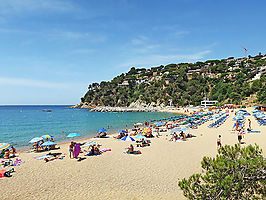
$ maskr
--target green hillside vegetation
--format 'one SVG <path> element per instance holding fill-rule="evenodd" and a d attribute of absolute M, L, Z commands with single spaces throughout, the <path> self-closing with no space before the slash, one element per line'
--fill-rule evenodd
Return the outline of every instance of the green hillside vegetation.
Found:
<path fill-rule="evenodd" d="M 171 64 L 164 66 L 153 67 L 149 69 L 143 68 L 137 69 L 133 66 L 128 73 L 122 74 L 109 81 L 103 81 L 100 83 L 93 83 L 89 85 L 87 93 L 81 98 L 81 102 L 86 102 L 92 106 L 128 106 L 133 102 L 141 102 L 146 104 L 161 105 L 168 105 L 170 99 L 172 99 L 172 104 L 181 106 L 186 105 L 199 105 L 204 98 L 209 98 L 213 100 L 218 100 L 219 104 L 227 103 L 240 104 L 244 100 L 251 95 L 256 95 L 257 98 L 256 103 L 266 103 L 266 91 L 265 78 L 266 55 L 260 55 L 254 57 L 233 59 L 233 56 L 227 59 L 217 60 L 208 60 L 204 62 L 188 63 Z M 256 80 L 251 80 L 260 75 L 262 75 Z"/>

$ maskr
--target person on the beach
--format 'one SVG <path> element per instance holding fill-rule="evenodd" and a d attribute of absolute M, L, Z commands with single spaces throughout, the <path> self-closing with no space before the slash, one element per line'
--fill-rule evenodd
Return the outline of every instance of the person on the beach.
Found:
<path fill-rule="evenodd" d="M 70 156 L 69 154 L 71 160 L 71 155 L 72 155 L 74 159 L 74 153 L 73 155 L 74 147 L 74 143 L 72 140 L 69 146 L 69 150 Z"/>
<path fill-rule="evenodd" d="M 12 154 L 16 154 L 17 153 L 15 148 L 13 147 L 15 146 L 11 146 L 12 151 L 11 152 Z"/>
<path fill-rule="evenodd" d="M 134 148 L 132 144 L 131 144 L 129 148 L 126 149 L 128 149 L 127 152 L 127 153 L 131 154 L 134 153 Z"/>
<path fill-rule="evenodd" d="M 102 153 L 98 147 L 96 145 L 94 148 L 94 154 L 96 155 L 100 155 Z"/>
<path fill-rule="evenodd" d="M 220 149 L 222 145 L 221 144 L 221 135 L 219 135 L 217 141 L 217 148 Z"/>
<path fill-rule="evenodd" d="M 10 153 L 9 149 L 7 149 L 4 154 L 4 159 L 9 159 Z"/>
<path fill-rule="evenodd" d="M 249 131 L 251 131 L 251 121 L 252 120 L 248 119 L 249 125 Z"/>
<path fill-rule="evenodd" d="M 242 135 L 242 131 L 240 129 L 237 134 L 238 136 L 238 140 L 241 145 Z"/>
<path fill-rule="evenodd" d="M 238 131 L 239 121 L 237 121 L 236 124 L 236 129 L 234 130 Z"/>

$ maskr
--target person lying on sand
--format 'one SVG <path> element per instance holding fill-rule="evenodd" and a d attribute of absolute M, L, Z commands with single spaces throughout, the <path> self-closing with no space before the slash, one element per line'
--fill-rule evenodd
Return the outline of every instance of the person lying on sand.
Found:
<path fill-rule="evenodd" d="M 65 157 L 60 155 L 62 155 L 62 153 L 50 153 L 46 155 L 51 155 L 54 157 L 48 158 L 44 158 L 44 161 L 47 162 L 52 161 L 56 159 L 63 159 L 63 157 Z M 60 156 L 61 156 L 60 158 L 59 156 Z"/>
<path fill-rule="evenodd" d="M 127 148 L 125 149 L 127 149 L 127 153 L 132 154 L 134 153 L 134 148 L 132 144 Z"/>

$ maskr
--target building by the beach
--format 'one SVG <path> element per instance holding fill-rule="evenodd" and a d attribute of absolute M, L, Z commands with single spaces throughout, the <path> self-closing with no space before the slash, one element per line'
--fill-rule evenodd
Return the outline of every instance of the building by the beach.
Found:
<path fill-rule="evenodd" d="M 201 106 L 207 107 L 208 106 L 212 106 L 216 104 L 217 104 L 218 101 L 216 100 L 209 100 L 209 98 L 208 98 L 205 100 L 201 101 Z"/>

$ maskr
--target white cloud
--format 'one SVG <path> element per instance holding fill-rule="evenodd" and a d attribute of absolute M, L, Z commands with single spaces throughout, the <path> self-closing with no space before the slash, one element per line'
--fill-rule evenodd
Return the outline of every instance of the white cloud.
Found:
<path fill-rule="evenodd" d="M 24 30 L 20 29 L 16 29 L 0 28 L 0 33 L 5 34 L 27 35 L 28 35 L 47 38 L 51 40 L 63 40 L 61 39 L 68 40 L 87 40 L 88 42 L 97 43 L 101 43 L 106 42 L 108 38 L 107 35 L 102 34 L 98 33 L 86 32 L 78 32 L 67 30 L 59 30 L 39 31 Z"/>
<path fill-rule="evenodd" d="M 195 61 L 198 60 L 203 59 L 205 55 L 211 53 L 211 51 L 209 50 L 204 50 L 206 51 L 201 51 L 196 53 L 190 54 L 179 54 L 173 55 L 175 54 L 167 55 L 157 55 L 159 54 L 146 55 L 141 57 L 137 57 L 132 60 L 126 62 L 119 65 L 120 68 L 128 68 L 133 66 L 138 67 L 147 67 L 163 65 L 170 63 L 189 62 Z"/>
<path fill-rule="evenodd" d="M 3 85 L 9 86 L 28 87 L 42 88 L 59 89 L 67 89 L 67 88 L 79 85 L 83 85 L 84 84 L 76 83 L 70 83 L 54 82 L 39 80 L 30 79 L 20 78 L 2 77 L 0 77 L 0 84 Z"/>
<path fill-rule="evenodd" d="M 181 37 L 185 35 L 190 34 L 190 31 L 180 30 L 182 31 L 177 31 L 172 34 L 176 37 Z"/>
<path fill-rule="evenodd" d="M 70 1 L 64 0 L 0 0 L 0 13 L 3 14 L 8 14 L 12 13 L 13 14 L 29 12 L 68 12 L 77 9 Z"/>
<path fill-rule="evenodd" d="M 139 36 L 137 37 L 132 39 L 131 42 L 132 45 L 142 45 L 146 43 L 148 39 L 147 37 L 143 36 Z"/>
<path fill-rule="evenodd" d="M 82 48 L 78 49 L 74 49 L 70 51 L 70 54 L 85 54 L 86 55 L 95 53 L 97 51 L 95 49 L 91 49 Z"/>
<path fill-rule="evenodd" d="M 83 32 L 77 32 L 65 30 L 53 30 L 55 31 L 50 31 L 50 32 L 46 34 L 50 39 L 60 39 L 60 38 L 73 40 L 84 39 L 89 41 L 90 42 L 101 43 L 106 41 L 107 40 L 107 36 L 102 34 L 97 33 Z"/>

